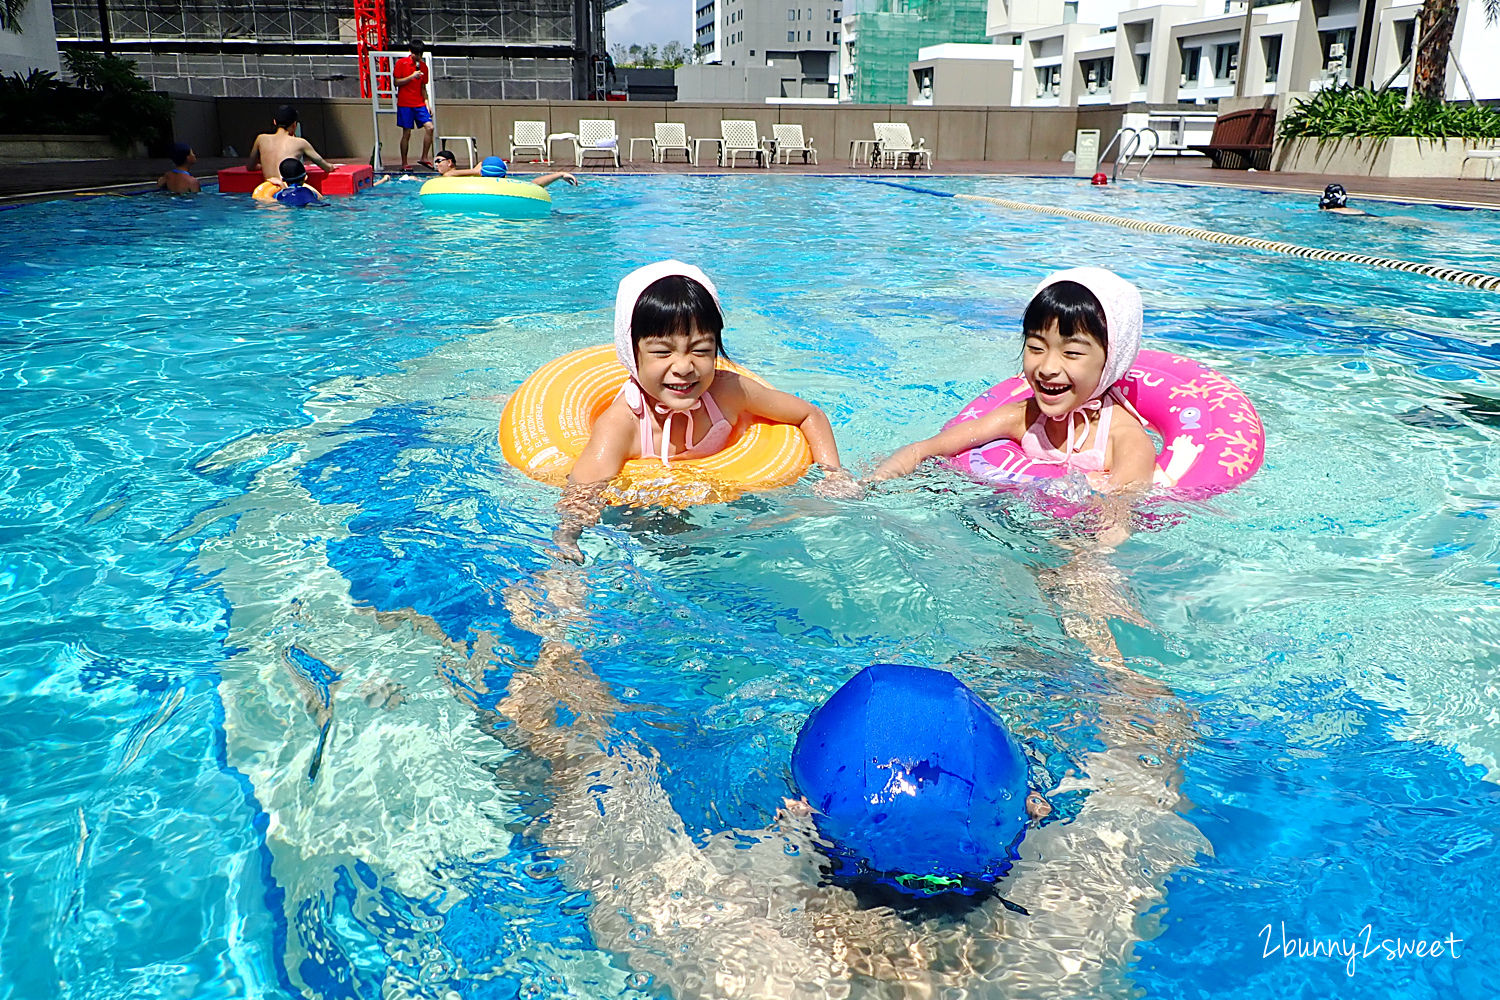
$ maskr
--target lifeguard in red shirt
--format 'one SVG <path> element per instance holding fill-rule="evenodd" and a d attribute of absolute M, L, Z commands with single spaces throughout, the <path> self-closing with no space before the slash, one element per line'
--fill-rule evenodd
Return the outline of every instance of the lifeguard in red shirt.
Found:
<path fill-rule="evenodd" d="M 410 44 L 410 54 L 397 60 L 393 71 L 394 83 L 397 87 L 397 125 L 403 130 L 400 144 L 401 170 L 408 170 L 408 152 L 411 132 L 414 127 L 421 127 L 424 131 L 422 152 L 418 164 L 433 170 L 431 159 L 434 142 L 434 130 L 433 117 L 426 103 L 425 87 L 429 79 L 429 69 L 423 57 L 425 48 L 421 39 L 413 39 Z"/>

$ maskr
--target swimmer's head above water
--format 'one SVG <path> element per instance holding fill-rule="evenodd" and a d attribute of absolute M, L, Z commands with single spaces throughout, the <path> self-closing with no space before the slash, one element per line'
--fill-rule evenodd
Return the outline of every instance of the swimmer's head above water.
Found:
<path fill-rule="evenodd" d="M 853 888 L 873 883 L 914 897 L 984 894 L 1009 870 L 1027 826 L 1028 769 L 1026 758 L 995 712 L 966 686 L 945 671 L 879 663 L 860 672 L 810 715 L 798 738 L 792 761 L 794 781 L 809 803 L 833 864 L 832 878 Z"/>
<path fill-rule="evenodd" d="M 1346 190 L 1340 183 L 1329 183 L 1319 200 L 1319 210 L 1340 209 L 1347 207 L 1348 196 Z"/>

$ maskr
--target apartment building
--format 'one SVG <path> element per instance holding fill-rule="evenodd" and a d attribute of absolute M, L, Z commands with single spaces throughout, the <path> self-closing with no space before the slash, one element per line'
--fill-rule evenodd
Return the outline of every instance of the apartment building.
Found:
<path fill-rule="evenodd" d="M 989 0 L 987 31 L 990 44 L 1008 51 L 1015 78 L 1008 101 L 1002 86 L 962 62 L 981 58 L 995 66 L 997 57 L 974 45 L 924 49 L 908 67 L 911 100 L 942 92 L 973 105 L 1066 106 L 1095 104 L 1202 105 L 1207 109 L 1224 97 L 1269 95 L 1314 90 L 1340 83 L 1405 85 L 1407 73 L 1396 73 L 1411 49 L 1419 0 L 1314 0 L 1247 5 L 1246 0 L 1191 0 L 1181 3 L 1143 3 L 1136 0 Z M 1500 26 L 1486 23 L 1483 0 L 1463 0 L 1452 47 L 1464 74 L 1449 70 L 1447 81 L 1449 99 L 1467 99 L 1466 76 L 1478 99 L 1500 99 Z M 944 83 L 944 75 L 993 81 L 976 91 Z"/>
<path fill-rule="evenodd" d="M 697 43 L 713 53 L 704 60 L 726 67 L 756 71 L 765 68 L 774 72 L 752 72 L 751 77 L 771 81 L 760 88 L 774 91 L 757 96 L 774 99 L 828 99 L 835 96 L 838 79 L 838 56 L 843 15 L 842 0 L 819 0 L 816 7 L 803 0 L 800 5 L 782 0 L 706 0 L 700 0 L 696 13 Z"/>

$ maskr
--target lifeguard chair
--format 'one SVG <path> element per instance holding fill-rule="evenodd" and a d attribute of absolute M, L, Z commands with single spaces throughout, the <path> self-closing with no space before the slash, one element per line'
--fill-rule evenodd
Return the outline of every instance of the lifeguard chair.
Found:
<path fill-rule="evenodd" d="M 405 51 L 382 50 L 368 52 L 366 66 L 370 83 L 369 95 L 372 109 L 373 141 L 372 164 L 377 170 L 382 169 L 381 114 L 395 115 L 397 107 L 397 88 L 394 82 L 396 61 L 409 53 Z M 462 143 L 466 148 L 470 168 L 477 163 L 477 137 L 440 134 L 438 109 L 435 102 L 432 76 L 429 72 L 429 77 L 424 86 L 424 98 L 433 118 L 434 131 L 436 135 L 436 150 L 447 149 L 450 143 Z"/>

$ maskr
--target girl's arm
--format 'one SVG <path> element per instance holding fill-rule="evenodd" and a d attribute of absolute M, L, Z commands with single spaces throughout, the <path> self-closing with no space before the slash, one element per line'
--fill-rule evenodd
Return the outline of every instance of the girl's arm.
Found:
<path fill-rule="evenodd" d="M 580 563 L 583 557 L 577 543 L 582 532 L 597 522 L 606 504 L 603 494 L 609 482 L 617 476 L 630 456 L 631 445 L 636 426 L 634 414 L 624 407 L 611 405 L 594 424 L 590 438 L 570 473 L 562 495 L 556 506 L 561 522 L 554 534 L 554 540 L 565 559 Z"/>
<path fill-rule="evenodd" d="M 566 172 L 554 172 L 537 177 L 532 179 L 532 183 L 544 188 L 558 180 L 564 180 L 574 187 L 578 186 L 579 182 L 573 174 Z"/>
<path fill-rule="evenodd" d="M 1019 440 L 1024 430 L 1025 400 L 1000 406 L 977 419 L 954 425 L 929 438 L 902 447 L 881 463 L 870 477 L 874 480 L 883 480 L 908 475 L 927 459 L 940 455 L 947 456 L 957 454 L 973 447 L 1003 438 Z"/>
<path fill-rule="evenodd" d="M 825 413 L 818 407 L 794 395 L 771 388 L 748 378 L 736 378 L 744 411 L 769 421 L 797 426 L 806 437 L 815 462 L 829 472 L 842 472 L 839 455 L 831 425 Z"/>
<path fill-rule="evenodd" d="M 1156 462 L 1155 448 L 1148 434 L 1136 421 L 1117 421 L 1111 428 L 1109 447 L 1108 485 L 1107 492 L 1147 488 L 1152 484 Z"/>

